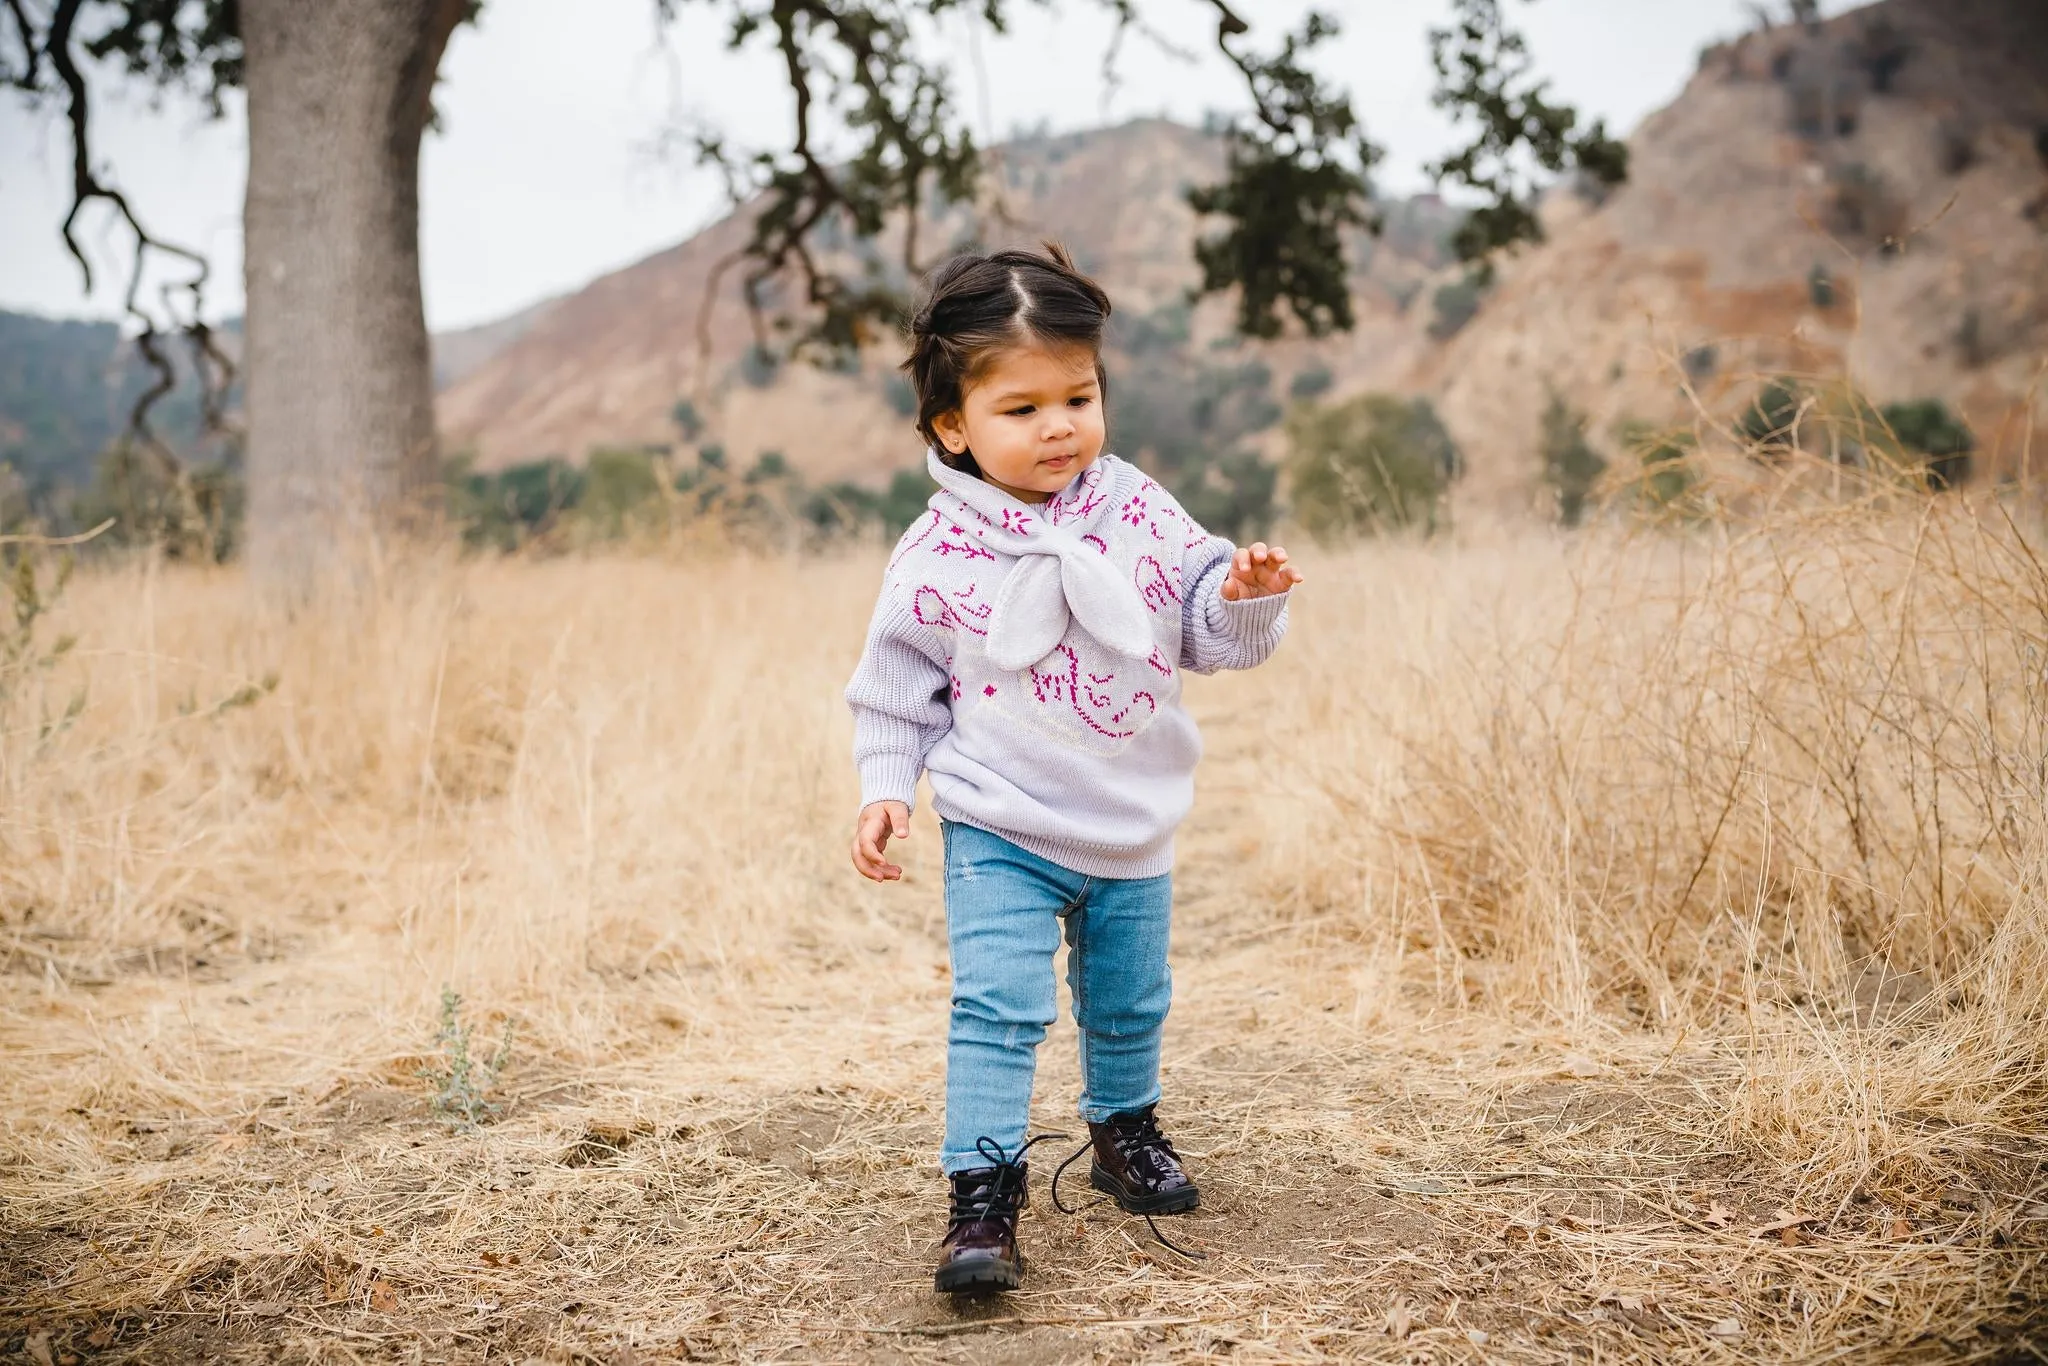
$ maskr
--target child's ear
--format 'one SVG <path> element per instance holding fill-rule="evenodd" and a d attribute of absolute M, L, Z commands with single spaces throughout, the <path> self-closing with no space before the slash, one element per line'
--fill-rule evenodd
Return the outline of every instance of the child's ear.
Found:
<path fill-rule="evenodd" d="M 932 417 L 932 427 L 947 451 L 956 456 L 963 454 L 968 447 L 967 435 L 961 413 L 957 410 L 946 412 Z"/>

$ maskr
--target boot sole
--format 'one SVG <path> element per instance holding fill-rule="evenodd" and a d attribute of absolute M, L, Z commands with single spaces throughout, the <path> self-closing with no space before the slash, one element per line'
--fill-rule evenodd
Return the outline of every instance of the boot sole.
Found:
<path fill-rule="evenodd" d="M 939 1293 L 956 1294 L 990 1293 L 1017 1289 L 1021 1283 L 1022 1260 L 1021 1256 L 1014 1262 L 993 1258 L 951 1263 L 938 1269 L 934 1277 L 935 1288 Z"/>
<path fill-rule="evenodd" d="M 1098 1164 L 1091 1163 L 1090 1182 L 1092 1187 L 1111 1196 L 1124 1212 L 1136 1214 L 1170 1214 L 1186 1212 L 1198 1208 L 1200 1203 L 1199 1189 L 1191 1185 L 1181 1190 L 1156 1194 L 1131 1196 L 1115 1178 Z"/>

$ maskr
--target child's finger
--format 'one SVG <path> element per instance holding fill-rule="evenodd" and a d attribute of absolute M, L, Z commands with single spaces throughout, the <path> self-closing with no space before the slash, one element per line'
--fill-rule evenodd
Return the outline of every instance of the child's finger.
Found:
<path fill-rule="evenodd" d="M 887 863 L 882 854 L 879 840 L 886 840 L 886 830 L 872 833 L 865 828 L 856 837 L 853 850 L 855 867 L 862 876 L 878 882 L 901 879 L 903 870 L 899 866 Z"/>
<path fill-rule="evenodd" d="M 1248 549 L 1252 564 L 1264 565 L 1268 558 L 1268 548 L 1264 542 L 1256 542 Z"/>
<path fill-rule="evenodd" d="M 900 839 L 908 839 L 910 834 L 908 811 L 898 806 L 891 806 L 888 810 L 892 830 L 895 838 Z"/>

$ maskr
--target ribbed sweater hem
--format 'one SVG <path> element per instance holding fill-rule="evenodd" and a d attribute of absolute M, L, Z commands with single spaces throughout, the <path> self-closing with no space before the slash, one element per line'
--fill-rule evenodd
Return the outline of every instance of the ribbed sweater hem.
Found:
<path fill-rule="evenodd" d="M 962 812 L 934 793 L 933 810 L 943 820 L 975 827 L 1008 841 L 1030 853 L 1084 876 L 1120 880 L 1151 879 L 1171 872 L 1174 864 L 1173 834 L 1171 830 L 1158 842 L 1138 849 L 1113 849 L 1046 838 L 1003 829 Z"/>

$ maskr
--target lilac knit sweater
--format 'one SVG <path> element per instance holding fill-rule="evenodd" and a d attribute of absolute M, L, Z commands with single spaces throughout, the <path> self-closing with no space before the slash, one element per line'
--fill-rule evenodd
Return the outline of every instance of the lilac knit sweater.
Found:
<path fill-rule="evenodd" d="M 939 816 L 985 829 L 1083 875 L 1141 879 L 1171 870 L 1173 832 L 1191 806 L 1200 735 L 1180 701 L 1182 672 L 1254 667 L 1270 655 L 1286 630 L 1286 595 L 1229 603 L 1220 594 L 1235 547 L 1203 531 L 1164 489 L 1127 462 L 1106 454 L 1053 498 L 1035 507 L 931 459 L 940 490 L 894 551 L 857 670 L 844 694 L 855 717 L 854 754 L 865 804 L 891 799 L 913 805 L 919 773 L 928 772 Z M 990 659 L 991 639 L 1003 658 L 1050 649 L 1033 664 L 1005 669 Z"/>

